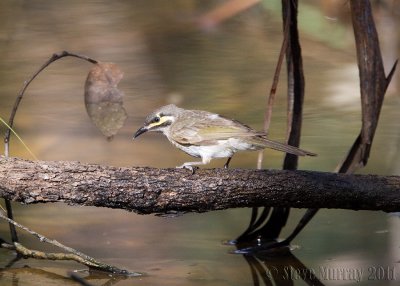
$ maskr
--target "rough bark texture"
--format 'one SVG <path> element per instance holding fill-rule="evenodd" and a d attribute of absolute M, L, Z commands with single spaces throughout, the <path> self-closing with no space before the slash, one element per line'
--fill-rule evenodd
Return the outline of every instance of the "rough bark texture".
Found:
<path fill-rule="evenodd" d="M 0 157 L 0 197 L 27 204 L 51 202 L 64 202 L 70 204 L 118 208 L 144 214 L 178 211 L 201 212 L 231 208 L 263 206 L 307 208 L 335 208 L 359 210 L 381 210 L 387 212 L 400 211 L 400 176 L 352 175 L 306 171 L 253 170 L 247 169 L 200 169 L 193 175 L 188 170 L 178 169 L 161 169 L 142 167 L 127 168 L 85 164 L 77 162 L 60 162 L 30 161 L 14 158 Z"/>

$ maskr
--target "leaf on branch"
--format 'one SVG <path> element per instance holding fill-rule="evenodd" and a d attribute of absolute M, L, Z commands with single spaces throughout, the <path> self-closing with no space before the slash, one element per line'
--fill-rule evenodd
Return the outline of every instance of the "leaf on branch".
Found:
<path fill-rule="evenodd" d="M 89 116 L 94 124 L 110 141 L 113 137 L 123 125 L 127 117 L 126 111 L 123 106 L 123 99 L 124 93 L 118 89 L 117 85 L 123 77 L 123 73 L 115 63 L 96 63 L 89 73 L 85 83 L 85 92 L 84 96 L 86 109 Z"/>

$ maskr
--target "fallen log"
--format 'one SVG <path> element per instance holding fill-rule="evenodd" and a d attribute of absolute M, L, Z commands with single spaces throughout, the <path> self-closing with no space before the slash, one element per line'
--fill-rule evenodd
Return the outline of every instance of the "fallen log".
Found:
<path fill-rule="evenodd" d="M 30 161 L 17 158 L 6 158 L 0 155 L 0 197 L 25 204 L 56 202 L 63 202 L 67 204 L 117 208 L 143 214 L 176 212 L 202 212 L 232 208 L 268 206 L 273 207 L 317 208 L 330 208 L 360 210 L 378 210 L 386 212 L 400 211 L 400 176 L 352 175 L 307 171 L 258 170 L 248 169 L 199 169 L 193 176 L 190 171 L 182 169 L 161 169 L 145 167 L 116 167 L 65 161 Z"/>

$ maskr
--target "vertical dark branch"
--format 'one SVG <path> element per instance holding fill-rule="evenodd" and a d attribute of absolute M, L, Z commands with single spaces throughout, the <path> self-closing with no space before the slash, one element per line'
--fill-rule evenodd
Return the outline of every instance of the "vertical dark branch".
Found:
<path fill-rule="evenodd" d="M 261 235 L 268 240 L 277 238 L 282 228 L 286 223 L 287 217 L 289 214 L 289 209 L 273 209 L 271 216 L 267 223 L 261 229 L 257 229 L 267 220 L 272 208 L 264 208 L 259 217 L 258 214 L 259 208 L 255 207 L 252 211 L 250 222 L 248 227 L 235 241 L 250 241 Z M 281 69 L 284 57 L 285 56 L 288 44 L 290 19 L 290 9 L 284 9 L 282 13 L 285 13 L 283 25 L 283 39 L 279 56 L 275 71 L 272 85 L 270 90 L 265 113 L 264 116 L 264 123 L 263 130 L 267 135 L 268 133 L 271 120 L 273 107 L 276 95 L 277 86 L 278 86 Z M 264 156 L 264 149 L 258 152 L 257 169 L 261 169 Z M 283 215 L 283 226 L 281 218 Z"/>
<path fill-rule="evenodd" d="M 301 51 L 297 26 L 297 0 L 282 0 L 282 11 L 283 19 L 284 37 L 272 87 L 270 93 L 264 120 L 264 131 L 268 132 L 269 123 L 271 118 L 272 108 L 276 92 L 283 56 L 286 55 L 287 62 L 288 84 L 288 125 L 287 138 L 288 144 L 299 147 L 302 121 L 302 110 L 304 95 L 304 80 Z M 269 219 L 261 228 L 257 229 L 267 219 L 270 209 L 264 209 L 258 220 L 256 220 L 258 209 L 253 207 L 252 218 L 249 227 L 237 240 L 238 242 L 243 241 L 250 241 L 256 239 L 262 238 L 269 242 L 277 239 L 282 229 L 286 224 L 290 212 L 290 208 L 274 208 L 271 212 Z M 298 160 L 297 156 L 287 154 L 284 161 L 284 169 L 293 170 L 297 169 Z M 262 157 L 262 153 L 260 153 L 258 159 L 258 168 L 261 168 Z"/>
<path fill-rule="evenodd" d="M 289 145 L 296 146 L 300 146 L 303 107 L 305 87 L 301 49 L 297 24 L 298 4 L 298 0 L 290 0 L 288 1 L 283 1 L 283 15 L 286 15 L 285 9 L 289 9 L 292 11 L 290 20 L 289 33 L 290 37 L 288 47 L 286 54 L 287 63 L 288 83 L 288 131 L 287 140 Z M 289 244 L 314 216 L 318 211 L 318 209 L 309 209 L 302 218 L 294 230 L 281 244 Z M 298 157 L 291 154 L 286 154 L 284 162 L 283 168 L 289 170 L 296 170 L 298 165 Z M 286 214 L 289 215 L 289 209 Z"/>
<path fill-rule="evenodd" d="M 287 29 L 285 33 L 287 44 L 286 55 L 288 82 L 288 140 L 288 144 L 294 146 L 299 146 L 300 141 L 302 118 L 302 110 L 304 95 L 304 79 L 301 54 L 297 24 L 297 0 L 282 0 L 282 11 L 284 27 Z M 264 227 L 264 233 L 270 238 L 277 238 L 283 228 L 286 224 L 290 212 L 290 208 L 275 208 L 268 222 Z M 286 154 L 283 166 L 284 169 L 293 170 L 297 169 L 298 157 L 290 154 Z"/>
<path fill-rule="evenodd" d="M 288 84 L 287 90 L 288 96 L 288 108 L 287 116 L 288 120 L 287 139 L 288 144 L 294 146 L 299 146 L 300 142 L 302 119 L 302 113 L 304 97 L 304 88 L 305 82 L 303 72 L 302 58 L 297 23 L 297 18 L 298 12 L 297 10 L 298 0 L 282 0 L 282 13 L 285 32 L 285 36 L 287 44 L 286 53 Z M 271 239 L 276 239 L 279 235 L 283 227 L 285 226 L 290 213 L 290 208 L 274 208 L 269 221 L 263 228 L 264 236 Z M 283 168 L 287 170 L 293 170 L 297 169 L 298 161 L 298 157 L 287 153 L 284 160 Z"/>
<path fill-rule="evenodd" d="M 397 61 L 394 65 L 387 78 L 385 75 L 382 58 L 379 45 L 378 35 L 376 30 L 371 7 L 369 0 L 351 0 L 350 3 L 357 54 L 357 59 L 359 71 L 362 109 L 362 126 L 361 131 L 344 161 L 340 165 L 337 169 L 338 172 L 352 173 L 359 168 L 361 168 L 367 164 L 373 139 L 376 129 L 385 93 L 396 67 Z"/>
<path fill-rule="evenodd" d="M 353 173 L 358 169 L 366 165 L 367 163 L 379 117 L 385 93 L 395 69 L 397 61 L 386 79 L 380 50 L 378 37 L 373 18 L 370 4 L 368 0 L 352 0 L 351 3 L 352 18 L 357 52 L 357 56 L 360 78 L 361 97 L 362 109 L 362 128 L 360 133 L 353 144 L 348 154 L 342 163 L 337 167 L 336 171 L 340 173 Z M 318 209 L 308 209 L 306 213 L 298 224 L 293 232 L 283 243 L 290 243 L 312 218 L 318 211 Z"/>
<path fill-rule="evenodd" d="M 336 171 L 342 173 L 351 173 L 367 164 L 385 93 L 396 68 L 397 60 L 386 78 L 385 76 L 378 38 L 372 15 L 371 7 L 368 0 L 351 0 L 352 19 L 354 30 L 360 79 L 362 110 L 362 128 L 359 134 L 344 161 L 338 167 Z M 302 109 L 304 97 L 304 88 L 305 84 L 303 72 L 301 52 L 297 27 L 297 0 L 282 0 L 283 16 L 286 28 L 289 22 L 289 31 L 284 32 L 288 42 L 286 52 L 288 76 L 288 144 L 299 147 L 302 119 Z M 280 208 L 274 208 L 268 221 L 261 229 L 250 227 L 241 238 L 244 242 L 259 237 L 270 239 L 270 242 L 258 247 L 243 248 L 237 253 L 244 253 L 288 245 L 302 230 L 318 211 L 318 209 L 308 209 L 294 230 L 284 241 L 271 243 L 279 234 L 286 222 L 290 209 Z M 285 156 L 284 169 L 296 169 L 298 161 L 296 156 L 289 155 Z"/>
<path fill-rule="evenodd" d="M 297 16 L 298 12 L 297 10 L 298 0 L 292 0 L 288 1 L 282 1 L 284 24 L 288 20 L 290 21 L 289 28 L 289 32 L 288 47 L 286 51 L 288 82 L 288 144 L 294 146 L 299 146 L 300 142 L 302 121 L 302 115 L 304 96 L 304 89 L 305 83 L 303 69 L 301 50 L 297 25 Z M 290 154 L 286 154 L 283 167 L 284 169 L 293 170 L 297 169 L 298 157 Z M 287 15 L 290 15 L 290 19 L 286 19 Z M 289 9 L 290 13 L 285 12 Z"/>
<path fill-rule="evenodd" d="M 11 202 L 11 201 L 6 199 L 4 200 L 5 202 L 7 214 L 7 217 L 11 219 L 11 220 L 15 220 L 14 219 Z M 13 242 L 17 242 L 19 241 L 16 229 L 14 225 L 10 223 L 9 222 L 9 226 L 11 238 Z"/>

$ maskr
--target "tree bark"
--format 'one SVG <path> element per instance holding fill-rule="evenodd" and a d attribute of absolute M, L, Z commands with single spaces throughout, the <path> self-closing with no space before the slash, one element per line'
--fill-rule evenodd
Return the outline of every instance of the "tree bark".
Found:
<path fill-rule="evenodd" d="M 201 169 L 192 175 L 190 171 L 183 169 L 160 169 L 144 167 L 113 167 L 75 162 L 51 161 L 31 161 L 15 158 L 7 158 L 0 156 L 0 197 L 25 204 L 55 202 L 62 202 L 73 205 L 84 205 L 124 209 L 143 214 L 177 212 L 202 212 L 232 208 L 261 206 L 307 208 L 334 208 L 358 210 L 379 210 L 387 212 L 400 211 L 400 176 L 352 175 L 307 171 L 258 170 L 246 169 Z"/>

